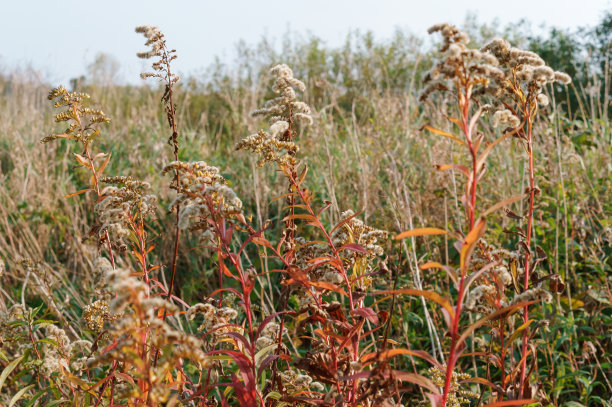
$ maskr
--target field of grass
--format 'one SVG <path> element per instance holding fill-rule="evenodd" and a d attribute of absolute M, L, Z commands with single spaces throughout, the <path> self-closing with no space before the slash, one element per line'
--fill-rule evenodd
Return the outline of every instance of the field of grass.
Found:
<path fill-rule="evenodd" d="M 212 66 L 205 80 L 174 77 L 172 56 L 156 30 L 145 29 L 156 74 L 142 86 L 103 84 L 90 77 L 74 81 L 69 92 L 20 74 L 0 76 L 0 406 L 220 405 L 439 406 L 612 406 L 612 149 L 608 63 L 587 69 L 546 59 L 558 36 L 520 44 L 538 51 L 550 66 L 570 73 L 572 83 L 547 78 L 537 90 L 517 73 L 534 60 L 506 66 L 495 50 L 477 51 L 492 38 L 485 31 L 473 32 L 471 43 L 447 27 L 439 29 L 454 48 L 425 50 L 420 39 L 399 33 L 390 41 L 381 44 L 368 35 L 350 35 L 345 47 L 331 50 L 315 39 L 288 44 L 280 55 L 265 44 L 243 48 L 232 66 Z M 501 71 L 517 92 L 501 95 L 487 86 L 498 82 Z M 450 59 L 458 51 L 464 67 Z M 450 73 L 434 67 L 454 66 Z M 424 99 L 428 86 L 437 90 Z"/>

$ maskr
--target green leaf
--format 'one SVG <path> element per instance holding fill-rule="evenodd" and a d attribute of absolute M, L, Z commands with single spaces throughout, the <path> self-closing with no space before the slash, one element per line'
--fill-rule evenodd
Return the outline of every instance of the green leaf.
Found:
<path fill-rule="evenodd" d="M 280 393 L 276 392 L 271 392 L 267 394 L 264 400 L 266 400 L 269 398 L 271 398 L 275 400 L 281 400 L 279 399 L 283 396 Z"/>
<path fill-rule="evenodd" d="M 57 341 L 53 340 L 49 338 L 43 338 L 39 340 L 38 339 L 37 343 L 46 343 L 54 346 L 58 346 L 58 345 Z"/>
<path fill-rule="evenodd" d="M 6 367 L 0 375 L 0 390 L 1 390 L 5 381 L 9 375 L 19 364 L 22 360 L 23 356 L 14 360 L 6 366 Z"/>
<path fill-rule="evenodd" d="M 38 392 L 33 396 L 32 397 L 25 406 L 25 407 L 29 407 L 33 406 L 38 398 L 39 398 L 46 393 L 51 389 L 50 387 L 46 387 Z"/>
<path fill-rule="evenodd" d="M 18 400 L 29 390 L 36 386 L 33 384 L 22 389 L 14 395 L 14 396 L 10 401 L 8 407 L 13 407 Z"/>

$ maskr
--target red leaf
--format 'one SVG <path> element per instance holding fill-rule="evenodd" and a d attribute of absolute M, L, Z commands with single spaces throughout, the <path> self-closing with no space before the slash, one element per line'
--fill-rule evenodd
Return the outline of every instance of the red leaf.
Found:
<path fill-rule="evenodd" d="M 355 243 L 348 243 L 339 248 L 339 250 L 347 250 L 361 253 L 368 254 L 368 252 L 362 245 Z"/>
<path fill-rule="evenodd" d="M 375 311 L 368 307 L 362 307 L 351 311 L 351 314 L 360 316 L 367 319 L 369 321 L 375 325 L 378 325 L 379 321 L 378 317 Z"/>

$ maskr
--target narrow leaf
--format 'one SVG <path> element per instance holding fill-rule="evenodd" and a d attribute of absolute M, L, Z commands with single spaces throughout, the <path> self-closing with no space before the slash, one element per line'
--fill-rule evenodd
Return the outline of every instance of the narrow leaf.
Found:
<path fill-rule="evenodd" d="M 10 363 L 8 364 L 0 375 L 0 390 L 1 390 L 5 381 L 9 375 L 19 364 L 23 358 L 23 356 L 21 356 Z"/>
<path fill-rule="evenodd" d="M 537 301 L 529 301 L 527 302 L 523 302 L 505 307 L 497 311 L 482 318 L 468 327 L 463 333 L 460 337 L 457 342 L 457 347 L 465 341 L 465 340 L 473 331 L 487 323 L 488 321 L 497 319 L 499 317 L 504 317 L 509 315 L 524 307 L 532 304 Z"/>
<path fill-rule="evenodd" d="M 463 165 L 448 164 L 446 165 L 436 165 L 436 168 L 440 171 L 450 170 L 451 169 L 459 171 L 465 175 L 467 177 L 471 176 L 470 175 L 468 167 Z"/>
<path fill-rule="evenodd" d="M 368 254 L 368 252 L 362 245 L 355 243 L 348 243 L 337 249 L 340 250 L 347 250 L 361 253 Z"/>
<path fill-rule="evenodd" d="M 13 407 L 17 401 L 19 401 L 24 394 L 32 388 L 35 387 L 35 383 L 24 388 L 17 392 L 14 396 L 10 401 L 8 407 Z"/>
<path fill-rule="evenodd" d="M 64 196 L 64 198 L 68 198 L 76 196 L 87 192 L 95 190 L 92 188 L 87 188 Z"/>
<path fill-rule="evenodd" d="M 365 318 L 375 325 L 378 325 L 379 321 L 378 316 L 375 311 L 368 307 L 362 307 L 351 311 L 351 314 L 360 316 Z"/>
<path fill-rule="evenodd" d="M 98 178 L 101 177 L 102 174 L 104 170 L 108 164 L 110 160 L 111 156 L 111 154 L 108 154 L 108 155 L 104 161 L 97 170 L 97 174 Z"/>
<path fill-rule="evenodd" d="M 283 221 L 293 220 L 298 219 L 303 219 L 311 221 L 315 221 L 316 219 L 315 217 L 309 214 L 291 214 L 293 215 L 289 215 L 284 218 L 283 217 Z"/>
<path fill-rule="evenodd" d="M 480 216 L 484 217 L 494 212 L 503 207 L 511 204 L 515 202 L 519 201 L 528 196 L 528 194 L 521 194 L 523 195 L 518 195 L 511 197 L 499 202 L 488 209 Z"/>
<path fill-rule="evenodd" d="M 391 375 L 396 379 L 400 381 L 404 381 L 412 383 L 429 390 L 436 395 L 439 395 L 439 391 L 432 381 L 424 376 L 414 373 L 405 372 L 393 370 Z"/>
<path fill-rule="evenodd" d="M 511 132 L 506 133 L 488 145 L 483 152 L 477 159 L 477 169 L 479 172 L 486 159 L 494 147 L 507 138 L 516 133 L 515 131 L 511 131 Z"/>
<path fill-rule="evenodd" d="M 371 363 L 375 361 L 386 361 L 391 358 L 400 355 L 406 355 L 416 357 L 426 361 L 437 367 L 442 367 L 440 363 L 435 360 L 430 354 L 424 351 L 419 350 L 399 349 L 390 349 L 385 351 L 379 352 L 373 352 L 362 356 L 361 361 L 363 364 L 367 364 Z"/>
<path fill-rule="evenodd" d="M 486 219 L 481 217 L 474 226 L 472 230 L 468 234 L 465 239 L 461 248 L 460 257 L 460 266 L 463 273 L 463 271 L 475 245 L 475 244 L 484 234 L 486 227 Z"/>
<path fill-rule="evenodd" d="M 73 153 L 74 156 L 81 165 L 87 168 L 92 169 L 91 165 L 86 157 L 83 157 L 82 155 L 75 153 Z"/>
<path fill-rule="evenodd" d="M 466 145 L 466 143 L 458 138 L 452 134 L 442 130 L 433 127 L 428 125 L 426 125 L 420 128 L 421 132 L 423 129 L 429 130 L 429 131 L 442 136 L 445 137 L 449 138 L 463 145 Z"/>
<path fill-rule="evenodd" d="M 332 283 L 321 281 L 310 281 L 309 284 L 310 285 L 318 288 L 327 290 L 335 292 L 345 296 L 348 296 L 345 290 L 342 288 Z"/>
<path fill-rule="evenodd" d="M 419 236 L 429 235 L 433 235 L 448 234 L 445 230 L 437 228 L 418 228 L 414 229 L 400 233 L 400 234 L 396 235 L 394 239 L 397 240 L 403 239 L 408 237 Z"/>

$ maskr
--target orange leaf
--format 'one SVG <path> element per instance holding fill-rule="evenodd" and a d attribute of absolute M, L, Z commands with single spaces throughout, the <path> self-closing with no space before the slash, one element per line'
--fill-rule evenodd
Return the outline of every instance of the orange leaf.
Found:
<path fill-rule="evenodd" d="M 521 194 L 523 195 L 518 195 L 511 197 L 499 202 L 488 209 L 480 216 L 484 217 L 490 214 L 491 213 L 496 211 L 502 207 L 509 205 L 513 203 L 521 200 L 528 196 L 528 194 Z"/>
<path fill-rule="evenodd" d="M 452 134 L 442 130 L 433 127 L 428 125 L 424 125 L 420 130 L 422 131 L 424 129 L 428 130 L 434 133 L 451 139 L 463 145 L 466 145 L 466 143 L 458 138 Z"/>
<path fill-rule="evenodd" d="M 252 237 L 251 240 L 252 242 L 258 245 L 267 247 L 273 249 L 273 247 L 270 242 L 266 239 L 262 237 L 260 237 L 254 236 L 256 237 Z"/>
<path fill-rule="evenodd" d="M 395 236 L 394 240 L 399 240 L 408 237 L 428 235 L 436 235 L 445 234 L 449 233 L 444 230 L 437 228 L 418 228 L 407 231 L 403 232 Z"/>
<path fill-rule="evenodd" d="M 305 219 L 311 221 L 315 221 L 316 219 L 315 217 L 309 214 L 291 214 L 293 215 L 289 215 L 284 218 L 283 217 L 283 221 L 293 220 L 296 219 Z"/>
<path fill-rule="evenodd" d="M 345 290 L 342 288 L 334 284 L 322 281 L 311 281 L 309 284 L 312 286 L 322 289 L 323 289 L 339 293 L 340 294 L 346 296 L 348 296 Z"/>
<path fill-rule="evenodd" d="M 428 262 L 418 267 L 422 270 L 426 270 L 432 268 L 438 268 L 443 270 L 446 271 L 447 275 L 452 279 L 455 284 L 457 284 L 457 277 L 456 270 L 453 268 L 449 266 L 442 265 L 441 263 L 435 262 Z"/>
<path fill-rule="evenodd" d="M 385 351 L 379 352 L 373 352 L 362 356 L 361 361 L 364 365 L 377 361 L 385 361 L 395 356 L 400 355 L 407 355 L 416 357 L 425 360 L 429 362 L 434 366 L 441 367 L 441 364 L 434 359 L 430 354 L 424 351 L 419 350 L 399 349 L 390 349 Z"/>
<path fill-rule="evenodd" d="M 462 273 L 466 265 L 466 261 L 470 256 L 475 244 L 480 238 L 484 234 L 486 226 L 486 219 L 481 217 L 474 226 L 472 230 L 468 234 L 465 238 L 461 249 L 460 256 L 460 265 Z"/>
<path fill-rule="evenodd" d="M 441 171 L 443 171 L 451 169 L 457 170 L 464 174 L 467 177 L 471 176 L 470 175 L 468 167 L 467 167 L 463 165 L 447 164 L 449 165 L 436 165 L 436 168 Z"/>
<path fill-rule="evenodd" d="M 93 191 L 93 188 L 87 188 L 64 196 L 64 198 L 68 198 L 76 196 L 90 191 Z"/>
<path fill-rule="evenodd" d="M 74 156 L 81 165 L 86 167 L 90 169 L 92 169 L 91 165 L 86 157 L 83 157 L 82 155 L 75 153 L 73 153 Z"/>
<path fill-rule="evenodd" d="M 446 266 L 443 265 L 437 262 L 428 262 L 418 267 L 422 270 L 430 269 L 431 268 L 435 268 L 446 269 Z"/>
<path fill-rule="evenodd" d="M 101 175 L 108 164 L 110 160 L 111 156 L 111 154 L 108 154 L 108 155 L 104 161 L 97 170 L 97 175 L 99 179 L 101 176 Z"/>
<path fill-rule="evenodd" d="M 227 277 L 235 278 L 235 277 L 231 272 L 227 266 L 222 261 L 219 263 L 222 271 L 224 275 L 229 276 Z"/>

